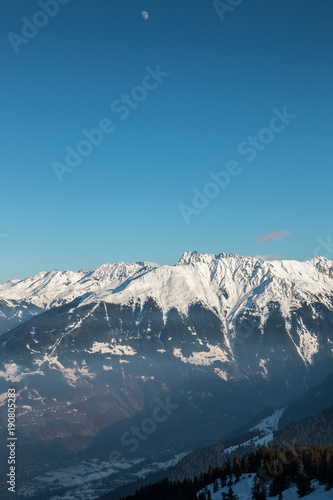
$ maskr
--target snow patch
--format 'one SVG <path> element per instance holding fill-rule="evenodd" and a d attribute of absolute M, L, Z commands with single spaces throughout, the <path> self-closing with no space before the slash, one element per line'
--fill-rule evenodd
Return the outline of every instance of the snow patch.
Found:
<path fill-rule="evenodd" d="M 256 474 L 244 474 L 236 484 L 235 480 L 232 489 L 235 495 L 238 495 L 239 500 L 251 500 L 252 496 L 251 492 Z M 311 483 L 314 488 L 313 492 L 302 498 L 312 500 L 326 500 L 332 499 L 332 490 L 325 491 L 325 485 L 320 485 L 318 481 L 312 481 Z M 228 495 L 229 487 L 227 486 L 219 488 L 217 492 L 214 492 L 214 485 L 210 484 L 204 489 L 197 493 L 197 499 L 200 493 L 204 493 L 210 491 L 212 500 L 221 500 L 223 492 Z M 283 500 L 295 500 L 299 498 L 296 486 L 291 486 L 283 492 Z M 278 500 L 278 496 L 268 497 L 272 500 Z"/>
<path fill-rule="evenodd" d="M 93 353 L 97 353 L 106 354 L 106 353 L 118 356 L 126 355 L 128 356 L 132 356 L 136 354 L 136 352 L 132 347 L 124 345 L 112 345 L 108 343 L 100 342 L 94 342 L 94 343 L 91 349 L 86 352 Z"/>
<path fill-rule="evenodd" d="M 174 356 L 180 358 L 182 362 L 197 365 L 208 366 L 212 364 L 216 361 L 226 362 L 230 360 L 229 359 L 227 353 L 222 349 L 219 346 L 207 344 L 206 346 L 209 350 L 208 351 L 193 352 L 191 356 L 185 358 L 182 353 L 180 348 L 176 348 L 172 351 Z"/>
<path fill-rule="evenodd" d="M 214 372 L 222 379 L 226 381 L 228 380 L 228 377 L 227 372 L 224 371 L 219 368 L 214 368 Z"/>

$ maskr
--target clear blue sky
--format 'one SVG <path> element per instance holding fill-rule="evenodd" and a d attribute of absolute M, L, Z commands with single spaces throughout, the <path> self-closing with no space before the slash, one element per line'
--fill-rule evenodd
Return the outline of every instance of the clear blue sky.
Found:
<path fill-rule="evenodd" d="M 54 18 L 35 14 L 42 9 L 36 1 L 2 0 L 0 6 L 1 124 L 0 281 L 28 276 L 43 270 L 93 268 L 106 262 L 146 260 L 173 265 L 187 249 L 212 253 L 231 252 L 248 255 L 283 255 L 303 260 L 318 252 L 318 237 L 325 241 L 332 235 L 332 110 L 333 2 L 326 0 L 245 0 L 231 12 L 226 12 L 222 23 L 212 1 L 192 0 L 72 0 L 60 7 Z M 72 172 L 64 173 L 60 183 L 52 167 L 53 161 L 65 164 L 66 146 L 75 148 L 84 138 L 81 131 L 95 129 L 103 118 L 111 119 L 113 129 Z M 202 191 L 210 180 L 209 171 L 223 171 L 230 160 L 237 161 L 241 170 L 206 206 L 192 214 L 187 225 L 178 205 L 192 206 L 193 188 Z M 282 112 L 284 105 L 295 117 L 282 131 L 263 137 L 270 140 L 251 162 L 237 148 L 270 124 L 274 107 Z M 147 65 L 154 70 L 158 64 L 167 76 L 144 96 L 141 88 L 134 90 L 141 102 L 130 101 L 134 109 L 117 113 L 109 106 L 143 84 Z M 257 236 L 276 231 L 289 231 L 288 235 L 265 244 Z M 45 25 L 34 34 L 22 18 Z M 333 248 L 319 252 L 333 259 Z M 145 10 L 150 16 L 145 21 L 140 13 Z M 155 80 L 146 78 L 151 89 Z"/>

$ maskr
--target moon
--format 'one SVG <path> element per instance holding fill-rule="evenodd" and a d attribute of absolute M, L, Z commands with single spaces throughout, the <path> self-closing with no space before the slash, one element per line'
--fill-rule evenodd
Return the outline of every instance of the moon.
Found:
<path fill-rule="evenodd" d="M 142 11 L 141 14 L 143 19 L 146 20 L 148 19 L 149 15 L 146 11 Z"/>

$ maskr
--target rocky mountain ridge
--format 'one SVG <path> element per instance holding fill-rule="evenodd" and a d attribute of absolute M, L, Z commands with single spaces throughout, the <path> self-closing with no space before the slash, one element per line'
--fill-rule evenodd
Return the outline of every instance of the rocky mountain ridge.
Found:
<path fill-rule="evenodd" d="M 333 325 L 333 262 L 321 257 L 306 262 L 290 261 L 269 261 L 230 254 L 211 255 L 187 251 L 175 266 L 158 266 L 152 263 L 118 264 L 105 265 L 92 271 L 41 273 L 25 280 L 14 280 L 0 285 L 1 337 L 0 394 L 3 402 L 9 381 L 16 384 L 21 403 L 21 421 L 27 439 L 37 439 L 35 429 L 38 424 L 38 439 L 54 443 L 58 441 L 72 449 L 82 449 L 93 445 L 109 429 L 113 436 L 119 436 L 119 425 L 141 417 L 154 408 L 154 400 L 169 395 L 181 408 L 165 423 L 165 429 L 178 421 L 177 432 L 183 432 L 183 448 L 179 452 L 190 449 L 193 430 L 201 428 L 202 446 L 230 431 L 269 406 L 281 407 L 291 398 L 299 396 L 310 386 L 319 382 L 332 371 Z M 190 421 L 193 425 L 186 430 L 185 421 Z"/>

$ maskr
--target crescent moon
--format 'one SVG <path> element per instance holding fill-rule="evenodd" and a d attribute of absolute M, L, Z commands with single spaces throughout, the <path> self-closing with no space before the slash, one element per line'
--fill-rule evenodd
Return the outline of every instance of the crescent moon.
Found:
<path fill-rule="evenodd" d="M 149 16 L 149 15 L 146 11 L 142 11 L 141 14 L 144 20 L 147 20 Z"/>

